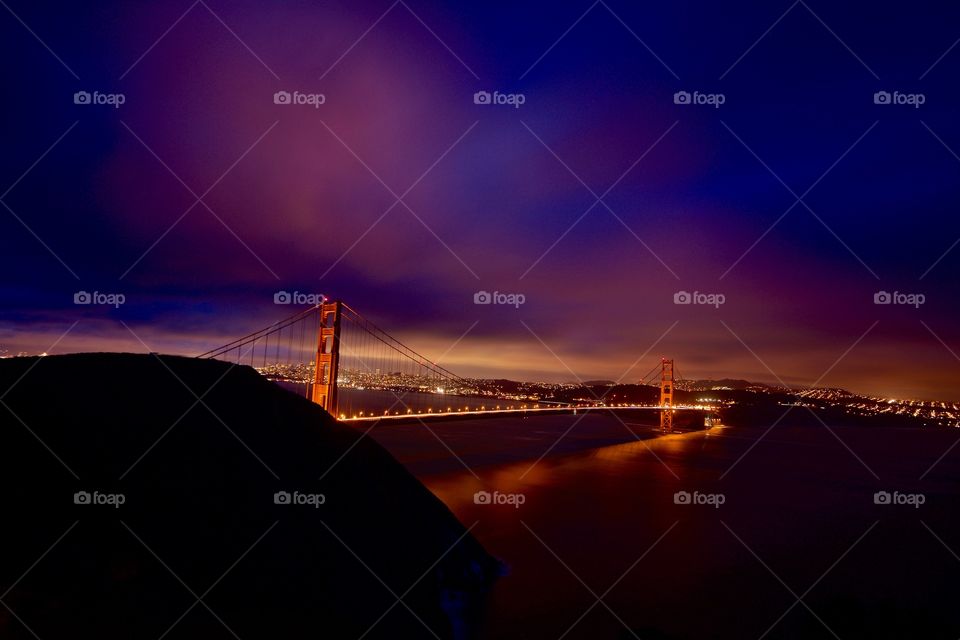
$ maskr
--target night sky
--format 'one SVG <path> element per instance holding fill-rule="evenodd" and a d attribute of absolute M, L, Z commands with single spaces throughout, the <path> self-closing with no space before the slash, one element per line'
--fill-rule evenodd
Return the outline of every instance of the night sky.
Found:
<path fill-rule="evenodd" d="M 338 297 L 421 352 L 437 357 L 457 342 L 440 363 L 463 375 L 545 380 L 638 379 L 662 356 L 674 357 L 685 378 L 728 377 L 802 385 L 838 386 L 879 395 L 959 400 L 960 338 L 956 281 L 960 270 L 960 89 L 960 10 L 941 3 L 700 2 L 448 3 L 424 1 L 80 3 L 2 0 L 0 8 L 3 102 L 0 206 L 0 346 L 11 354 L 105 350 L 199 353 L 294 313 L 273 301 L 277 290 Z M 123 306 L 73 304 L 78 291 L 124 294 Z M 477 291 L 523 294 L 523 306 L 473 304 Z M 474 103 L 478 91 L 522 94 L 523 105 Z M 674 304 L 675 293 L 723 294 L 723 305 Z M 922 294 L 923 304 L 874 304 L 876 292 Z M 323 95 L 323 104 L 275 104 L 281 91 Z M 77 91 L 104 96 L 122 94 L 123 104 L 74 104 Z M 681 91 L 722 105 L 676 103 Z"/>

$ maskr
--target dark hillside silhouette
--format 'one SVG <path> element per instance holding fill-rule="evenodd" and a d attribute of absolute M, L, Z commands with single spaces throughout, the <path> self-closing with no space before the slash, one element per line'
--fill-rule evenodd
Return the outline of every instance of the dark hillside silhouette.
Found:
<path fill-rule="evenodd" d="M 160 638 L 218 638 L 359 637 L 403 596 L 367 637 L 433 637 L 424 624 L 441 637 L 449 637 L 458 617 L 468 615 L 498 566 L 447 508 L 373 440 L 335 422 L 321 408 L 268 382 L 249 367 L 178 357 L 119 354 L 81 354 L 0 360 L 0 451 L 4 517 L 0 537 L 0 592 L 9 608 L 0 608 L 0 638 L 41 637 Z M 324 504 L 275 504 L 278 491 L 301 497 L 323 494 Z M 76 492 L 88 492 L 92 503 L 122 493 L 123 504 L 75 504 Z"/>

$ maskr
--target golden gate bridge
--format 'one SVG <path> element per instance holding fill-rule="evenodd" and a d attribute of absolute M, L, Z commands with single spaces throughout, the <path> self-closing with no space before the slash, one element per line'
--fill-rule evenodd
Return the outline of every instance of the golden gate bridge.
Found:
<path fill-rule="evenodd" d="M 603 396 L 567 402 L 545 400 L 533 394 L 510 393 L 502 389 L 498 381 L 473 379 L 462 377 L 399 341 L 342 301 L 324 301 L 198 356 L 249 365 L 269 379 L 316 402 L 338 420 L 345 422 L 476 415 L 521 412 L 525 414 L 621 409 L 659 410 L 661 430 L 672 431 L 674 414 L 683 410 L 710 410 L 707 406 L 677 405 L 674 401 L 675 384 L 673 360 L 662 359 L 641 380 L 640 384 L 659 385 L 659 403 L 655 405 L 606 403 Z"/>

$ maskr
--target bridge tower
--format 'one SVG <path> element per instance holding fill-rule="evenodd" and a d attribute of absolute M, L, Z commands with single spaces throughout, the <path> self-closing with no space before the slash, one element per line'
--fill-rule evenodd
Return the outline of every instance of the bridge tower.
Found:
<path fill-rule="evenodd" d="M 324 302 L 318 306 L 319 313 L 317 335 L 317 347 L 314 377 L 310 392 L 310 399 L 321 406 L 330 414 L 337 418 L 337 381 L 340 351 L 342 302 L 338 301 Z"/>
<path fill-rule="evenodd" d="M 671 359 L 662 358 L 661 364 L 660 406 L 662 407 L 660 414 L 660 426 L 662 431 L 668 432 L 672 432 L 673 428 L 673 414 L 674 370 L 674 361 Z"/>

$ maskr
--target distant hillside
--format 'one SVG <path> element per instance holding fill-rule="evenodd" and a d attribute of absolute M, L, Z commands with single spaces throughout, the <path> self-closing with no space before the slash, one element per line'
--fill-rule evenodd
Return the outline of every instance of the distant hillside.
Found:
<path fill-rule="evenodd" d="M 441 638 L 451 637 L 451 617 L 467 615 L 498 566 L 446 507 L 373 440 L 335 422 L 321 408 L 266 381 L 251 368 L 207 360 L 115 354 L 0 359 L 0 410 L 0 478 L 3 488 L 3 526 L 0 530 L 0 592 L 15 615 L 0 607 L 0 638 L 158 638 L 175 625 L 168 638 L 358 638 L 403 594 L 406 604 Z M 395 606 L 365 638 L 433 637 L 421 623 L 402 605 Z M 324 504 L 275 504 L 278 491 L 294 497 L 323 496 Z M 77 491 L 93 502 L 122 494 L 124 504 L 74 504 Z"/>
<path fill-rule="evenodd" d="M 753 382 L 741 379 L 720 379 L 718 380 L 708 379 L 698 380 L 687 381 L 686 384 L 701 387 L 711 388 L 716 387 L 721 387 L 739 390 L 746 389 L 752 387 L 769 387 L 769 385 L 763 383 Z"/>

